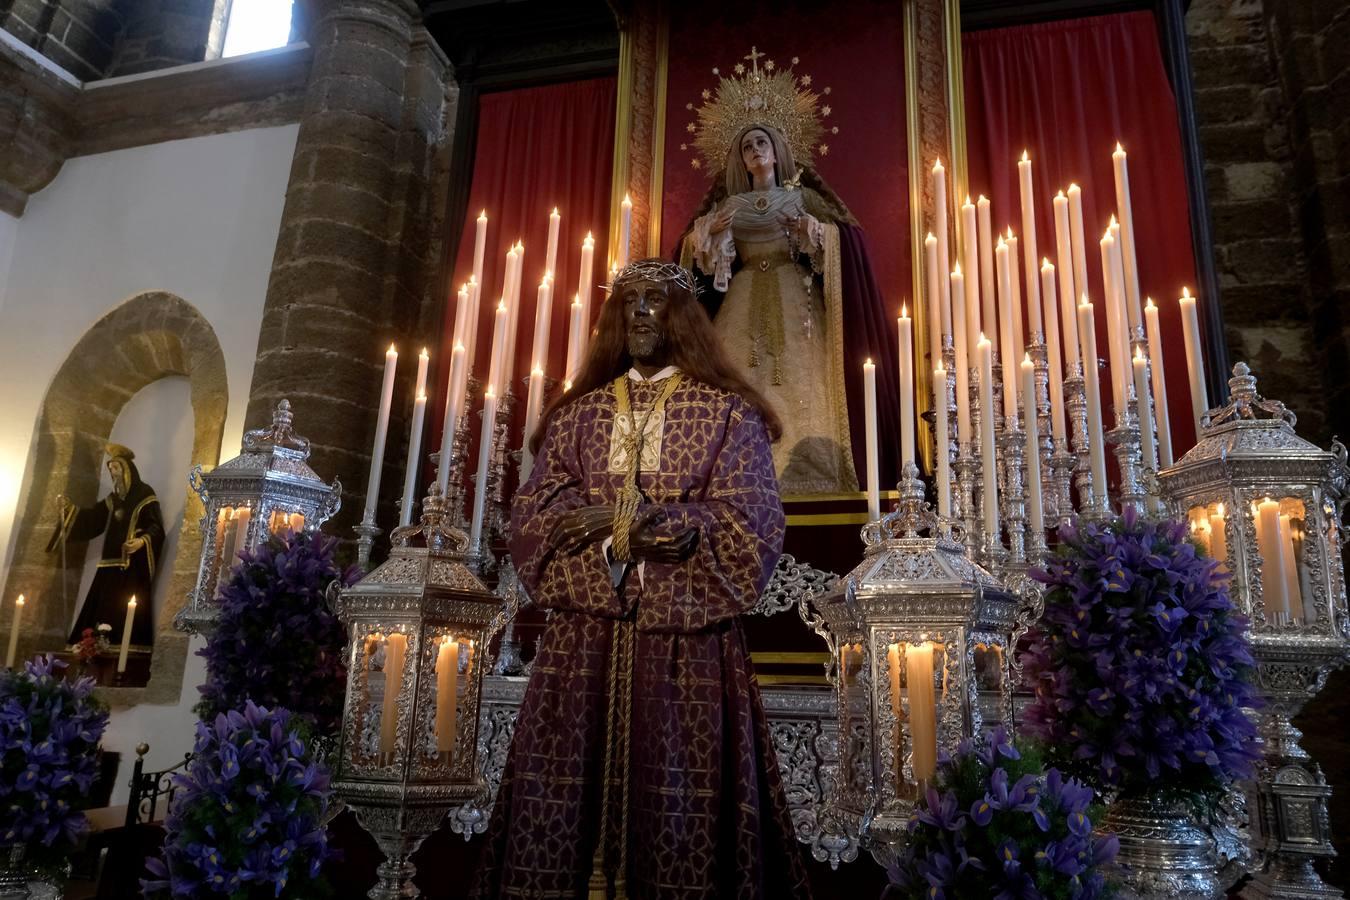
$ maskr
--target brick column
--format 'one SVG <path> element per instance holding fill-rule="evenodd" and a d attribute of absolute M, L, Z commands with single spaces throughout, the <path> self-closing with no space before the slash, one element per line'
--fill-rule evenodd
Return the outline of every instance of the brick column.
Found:
<path fill-rule="evenodd" d="M 247 428 L 260 427 L 280 397 L 288 397 L 296 408 L 298 428 L 313 441 L 312 465 L 326 478 L 340 476 L 347 490 L 342 513 L 329 529 L 346 538 L 364 493 L 385 346 L 398 340 L 402 366 L 388 448 L 384 498 L 394 499 L 406 438 L 400 418 L 410 404 L 408 382 L 422 343 L 433 344 L 429 329 L 441 234 L 445 190 L 440 161 L 449 142 L 446 113 L 449 64 L 417 23 L 417 6 L 412 0 L 334 0 L 308 5 L 310 41 L 315 52 L 266 299 L 247 417 Z"/>

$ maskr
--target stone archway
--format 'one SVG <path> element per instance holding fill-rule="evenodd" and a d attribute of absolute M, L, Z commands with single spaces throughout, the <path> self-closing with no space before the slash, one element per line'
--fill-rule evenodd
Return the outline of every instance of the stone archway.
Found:
<path fill-rule="evenodd" d="M 225 359 L 213 328 L 195 307 L 176 295 L 155 291 L 135 295 L 98 320 L 76 343 L 54 377 L 39 411 L 19 496 L 13 555 L 5 586 L 5 596 L 23 592 L 43 599 L 33 605 L 33 619 L 24 621 L 20 644 L 29 653 L 62 646 L 73 610 L 61 604 L 63 576 L 70 605 L 75 603 L 84 558 L 67 557 L 65 570 L 44 550 L 58 519 L 56 496 L 61 492 L 86 503 L 96 495 L 103 449 L 126 402 L 146 385 L 168 376 L 188 377 L 194 424 L 191 463 L 210 468 L 218 462 L 228 401 Z M 187 494 L 177 552 L 166 575 L 170 580 L 163 607 L 157 611 L 156 644 L 149 684 L 144 688 L 109 689 L 117 705 L 141 702 L 174 703 L 179 697 L 188 639 L 171 628 L 174 614 L 181 608 L 197 574 L 202 504 L 187 486 L 186 472 L 178 485 L 157 486 L 162 493 L 181 489 Z"/>

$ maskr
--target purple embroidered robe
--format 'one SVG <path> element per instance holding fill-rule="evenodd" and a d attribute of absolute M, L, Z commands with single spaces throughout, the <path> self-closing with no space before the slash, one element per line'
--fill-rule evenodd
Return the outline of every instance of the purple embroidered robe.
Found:
<path fill-rule="evenodd" d="M 511 551 L 522 580 L 536 604 L 553 611 L 538 648 L 476 881 L 475 896 L 494 898 L 584 898 L 600 827 L 609 652 L 614 619 L 625 615 L 636 622 L 629 799 L 626 818 L 611 790 L 611 835 L 626 821 L 629 898 L 791 898 L 808 896 L 807 883 L 738 616 L 753 607 L 781 552 L 785 524 L 767 436 L 760 415 L 738 395 L 686 379 L 667 402 L 663 421 L 649 423 L 646 444 L 639 479 L 645 502 L 660 505 L 668 514 L 658 530 L 671 536 L 693 526 L 700 534 L 693 558 L 678 564 L 647 563 L 616 590 L 600 543 L 568 558 L 551 553 L 546 540 L 562 514 L 578 507 L 614 503 L 624 479 L 612 384 L 558 411 L 550 426 L 531 476 L 513 500 Z M 663 383 L 629 381 L 638 424 Z"/>

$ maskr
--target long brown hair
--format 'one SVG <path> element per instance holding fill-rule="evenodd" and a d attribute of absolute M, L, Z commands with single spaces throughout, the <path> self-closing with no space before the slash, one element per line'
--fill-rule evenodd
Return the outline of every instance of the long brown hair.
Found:
<path fill-rule="evenodd" d="M 748 383 L 730 360 L 705 310 L 691 291 L 672 282 L 667 282 L 670 300 L 667 312 L 666 337 L 670 363 L 690 379 L 740 395 L 761 414 L 771 440 L 776 441 L 783 432 L 779 418 L 760 392 Z M 616 282 L 610 296 L 602 306 L 587 356 L 569 391 L 561 394 L 549 405 L 530 441 L 531 451 L 537 453 L 549 423 L 557 411 L 627 372 L 634 365 L 627 348 L 621 282 Z"/>

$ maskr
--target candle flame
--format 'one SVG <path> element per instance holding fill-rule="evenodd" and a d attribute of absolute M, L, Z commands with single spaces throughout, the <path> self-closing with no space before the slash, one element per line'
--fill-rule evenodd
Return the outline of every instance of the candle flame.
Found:
<path fill-rule="evenodd" d="M 1110 217 L 1109 226 L 1113 228 L 1118 226 L 1118 222 L 1116 217 L 1113 212 Z"/>
<path fill-rule="evenodd" d="M 1054 267 L 1052 263 L 1048 259 L 1048 257 L 1043 257 L 1042 269 L 1053 269 Z"/>
<path fill-rule="evenodd" d="M 16 600 L 16 605 L 21 606 L 25 605 L 25 597 L 23 594 L 19 594 Z"/>
<path fill-rule="evenodd" d="M 1007 236 L 1009 241 L 1014 240 L 1015 236 L 1010 224 L 1007 228 Z"/>
<path fill-rule="evenodd" d="M 1116 152 L 1120 153 L 1124 153 L 1123 148 L 1120 142 L 1121 141 L 1117 141 L 1116 148 Z"/>
<path fill-rule="evenodd" d="M 946 373 L 945 367 L 942 361 L 939 361 L 934 371 L 935 375 L 945 377 Z"/>
<path fill-rule="evenodd" d="M 583 246 L 588 243 L 593 243 L 592 233 L 589 230 L 583 242 Z"/>
<path fill-rule="evenodd" d="M 908 318 L 907 307 L 907 303 L 902 302 L 901 318 Z"/>
<path fill-rule="evenodd" d="M 1024 359 L 1022 363 L 1024 365 L 1032 365 L 1032 361 L 1028 351 L 1027 353 L 1024 354 Z"/>
<path fill-rule="evenodd" d="M 1065 194 L 1064 189 L 1059 189 L 1056 196 L 1056 199 L 1065 199 Z"/>
<path fill-rule="evenodd" d="M 981 330 L 979 340 L 976 344 L 989 344 L 990 342 L 983 331 Z"/>
<path fill-rule="evenodd" d="M 391 343 L 387 352 L 387 354 L 398 355 L 394 344 Z"/>
<path fill-rule="evenodd" d="M 629 194 L 626 192 L 623 199 L 623 203 L 631 205 L 631 200 Z"/>
<path fill-rule="evenodd" d="M 565 380 L 563 389 L 565 393 L 570 391 L 572 387 L 572 380 Z"/>
<path fill-rule="evenodd" d="M 485 399 L 495 399 L 495 390 L 493 385 L 489 384 L 485 391 Z"/>
<path fill-rule="evenodd" d="M 989 200 L 984 194 L 980 194 L 977 201 L 977 204 L 982 205 L 989 205 Z"/>
<path fill-rule="evenodd" d="M 457 340 L 454 344 L 452 351 L 452 353 L 464 353 L 466 349 L 462 342 Z"/>
<path fill-rule="evenodd" d="M 1002 249 L 1006 247 L 1005 241 L 1003 235 L 999 234 L 997 238 L 996 245 L 996 249 Z"/>
<path fill-rule="evenodd" d="M 131 607 L 135 607 L 137 604 L 136 596 L 132 595 L 129 601 L 128 605 Z"/>
<path fill-rule="evenodd" d="M 1135 349 L 1135 354 L 1134 356 L 1135 360 L 1143 361 L 1144 357 L 1142 351 L 1142 347 L 1136 346 Z"/>
<path fill-rule="evenodd" d="M 955 265 L 955 267 L 951 274 L 954 276 L 961 276 L 962 272 L 959 260 Z"/>
<path fill-rule="evenodd" d="M 542 367 L 536 364 L 536 365 L 532 367 L 531 376 L 537 375 L 541 377 L 545 374 L 544 373 Z"/>
<path fill-rule="evenodd" d="M 967 194 L 965 201 L 964 206 L 971 206 L 973 205 L 969 194 Z"/>
<path fill-rule="evenodd" d="M 932 172 L 937 172 L 944 171 L 940 157 L 937 157 L 935 161 Z"/>
<path fill-rule="evenodd" d="M 1182 299 L 1190 299 L 1191 297 L 1188 287 L 1183 287 Z"/>
<path fill-rule="evenodd" d="M 1078 191 L 1082 191 L 1076 183 L 1071 182 L 1069 186 L 1069 192 Z"/>
<path fill-rule="evenodd" d="M 551 216 L 559 216 L 558 208 L 555 206 L 553 209 Z"/>
<path fill-rule="evenodd" d="M 1156 306 L 1153 301 L 1151 297 L 1146 297 L 1145 310 L 1156 309 Z"/>
<path fill-rule="evenodd" d="M 416 402 L 420 402 L 425 403 L 427 399 L 426 391 L 418 391 L 416 398 Z"/>
<path fill-rule="evenodd" d="M 480 213 L 479 220 L 487 220 L 486 210 L 484 208 Z"/>
<path fill-rule="evenodd" d="M 1221 502 L 1216 505 L 1216 515 L 1222 518 L 1225 514 L 1225 505 Z"/>
<path fill-rule="evenodd" d="M 1080 306 L 1090 306 L 1092 305 L 1087 292 L 1085 291 L 1080 294 Z"/>
<path fill-rule="evenodd" d="M 936 238 L 931 231 L 927 233 L 925 243 L 930 242 L 936 243 Z"/>
<path fill-rule="evenodd" d="M 871 358 L 870 357 L 865 360 L 864 366 L 867 367 L 872 367 L 873 365 Z"/>
<path fill-rule="evenodd" d="M 504 312 L 508 311 L 507 310 L 503 299 L 499 299 L 499 303 L 497 308 L 498 312 Z"/>
<path fill-rule="evenodd" d="M 1029 162 L 1028 150 L 1024 149 L 1021 157 L 1021 161 L 1025 162 Z"/>
<path fill-rule="evenodd" d="M 467 285 L 472 286 L 476 286 L 477 284 L 476 275 L 471 274 L 467 283 Z"/>
<path fill-rule="evenodd" d="M 429 353 L 427 348 L 423 347 L 421 352 L 418 356 L 425 358 L 429 358 Z"/>

